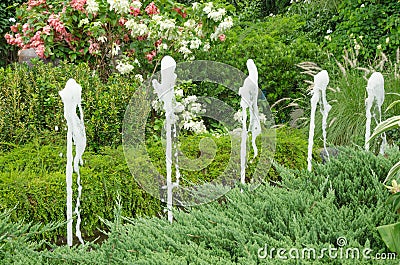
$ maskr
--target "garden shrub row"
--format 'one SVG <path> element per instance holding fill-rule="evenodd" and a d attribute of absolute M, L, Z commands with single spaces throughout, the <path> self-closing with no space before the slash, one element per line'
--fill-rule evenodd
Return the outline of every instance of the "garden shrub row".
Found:
<path fill-rule="evenodd" d="M 2 245 L 6 248 L 1 257 L 5 263 L 30 264 L 199 264 L 275 264 L 284 262 L 277 257 L 277 251 L 273 252 L 273 257 L 260 258 L 257 254 L 267 246 L 267 255 L 272 248 L 283 248 L 288 252 L 292 247 L 300 250 L 314 248 L 319 256 L 323 248 L 336 248 L 337 259 L 330 258 L 327 250 L 322 258 L 302 258 L 300 264 L 379 264 L 379 260 L 362 258 L 362 252 L 366 247 L 372 250 L 371 255 L 389 252 L 375 228 L 380 225 L 392 223 L 399 217 L 384 203 L 388 192 L 381 182 L 392 164 L 400 158 L 399 150 L 392 151 L 388 157 L 375 156 L 362 150 L 340 148 L 338 157 L 325 165 L 315 165 L 315 171 L 279 169 L 283 182 L 277 186 L 263 185 L 253 191 L 234 189 L 223 198 L 210 204 L 174 211 L 175 222 L 171 224 L 164 218 L 146 218 L 134 219 L 120 218 L 123 214 L 117 205 L 114 222 L 108 222 L 110 230 L 108 239 L 101 245 L 88 244 L 84 247 L 73 248 L 52 246 L 52 252 L 34 250 L 40 245 L 33 243 L 29 244 L 13 245 L 13 240 L 3 240 Z M 348 248 L 359 248 L 360 258 L 346 258 L 345 253 Z M 345 245 L 340 245 L 336 240 L 343 236 L 346 241 Z M 384 260 L 385 264 L 397 264 L 399 260 Z M 295 259 L 287 259 L 288 264 L 300 262 Z"/>
<path fill-rule="evenodd" d="M 0 152 L 0 210 L 16 207 L 12 214 L 12 220 L 16 221 L 22 218 L 35 222 L 42 222 L 46 223 L 64 220 L 66 197 L 65 175 L 66 155 L 65 140 L 55 143 L 42 142 L 38 140 L 6 152 Z M 112 219 L 112 210 L 117 194 L 121 196 L 123 204 L 123 215 L 129 217 L 145 216 L 161 214 L 162 204 L 143 190 L 132 175 L 126 163 L 122 147 L 114 148 L 104 148 L 96 153 L 87 150 L 83 156 L 84 164 L 81 168 L 82 184 L 83 188 L 81 213 L 83 221 L 82 228 L 88 236 L 95 234 L 98 228 L 105 228 L 98 218 Z M 227 166 L 231 153 L 231 143 L 230 136 L 213 137 L 209 135 L 197 136 L 187 136 L 181 140 L 181 149 L 188 158 L 196 158 L 199 154 L 198 143 L 205 137 L 211 137 L 218 149 L 215 158 L 205 169 L 198 171 L 181 170 L 183 183 L 197 183 L 208 182 L 222 174 Z M 307 143 L 301 131 L 291 130 L 283 128 L 277 131 L 277 139 L 276 152 L 274 158 L 277 162 L 291 168 L 306 168 Z M 149 141 L 147 151 L 151 161 L 160 174 L 165 176 L 165 148 L 160 141 Z M 262 178 L 276 181 L 280 178 L 274 167 L 269 172 L 263 171 Z M 142 168 L 145 156 L 136 156 L 132 161 Z M 62 229 L 45 236 L 50 237 L 63 235 L 65 231 Z M 246 173 L 253 174 L 255 163 L 251 163 Z"/>
<path fill-rule="evenodd" d="M 31 69 L 25 65 L 15 64 L 0 69 L 0 149 L 7 149 L 13 144 L 20 144 L 25 143 L 44 134 L 55 136 L 65 136 L 66 122 L 64 118 L 63 105 L 58 92 L 64 88 L 67 80 L 73 77 L 82 87 L 82 103 L 84 111 L 86 132 L 89 146 L 96 151 L 102 146 L 116 146 L 121 144 L 121 134 L 122 122 L 127 105 L 138 85 L 135 81 L 117 76 L 112 76 L 105 82 L 84 63 L 76 65 L 66 63 L 62 63 L 56 67 L 51 64 L 45 64 L 38 61 Z"/>

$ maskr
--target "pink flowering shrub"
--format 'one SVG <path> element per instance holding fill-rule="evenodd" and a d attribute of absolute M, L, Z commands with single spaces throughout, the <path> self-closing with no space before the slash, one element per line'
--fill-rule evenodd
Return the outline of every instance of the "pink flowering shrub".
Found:
<path fill-rule="evenodd" d="M 17 46 L 22 49 L 33 48 L 41 58 L 59 59 L 73 61 L 87 61 L 94 69 L 98 69 L 106 75 L 111 71 L 117 70 L 121 73 L 127 73 L 132 71 L 136 74 L 147 74 L 156 66 L 158 61 L 166 54 L 172 55 L 177 59 L 193 59 L 198 51 L 207 50 L 215 43 L 224 41 L 226 37 L 224 33 L 233 26 L 232 18 L 227 13 L 225 9 L 215 5 L 211 2 L 203 4 L 195 3 L 190 6 L 164 1 L 112 0 L 71 0 L 62 2 L 53 0 L 30 0 L 17 10 L 17 22 L 10 27 L 10 32 L 5 35 L 7 43 Z"/>

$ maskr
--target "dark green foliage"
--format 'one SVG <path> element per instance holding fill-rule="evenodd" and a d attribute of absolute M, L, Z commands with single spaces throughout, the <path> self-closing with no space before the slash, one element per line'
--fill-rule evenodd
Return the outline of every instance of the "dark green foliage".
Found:
<path fill-rule="evenodd" d="M 255 23 L 243 23 L 237 26 L 227 34 L 227 40 L 223 43 L 217 46 L 208 54 L 203 55 L 205 59 L 216 61 L 228 64 L 247 73 L 246 62 L 249 58 L 253 59 L 258 69 L 259 77 L 259 87 L 266 96 L 267 100 L 271 105 L 279 99 L 288 98 L 294 99 L 301 97 L 306 87 L 299 70 L 296 66 L 297 63 L 310 60 L 318 62 L 322 60 L 324 56 L 319 49 L 317 45 L 308 41 L 300 32 L 301 22 L 295 17 L 274 17 L 265 22 Z M 276 113 L 278 123 L 289 121 L 290 108 Z M 238 102 L 234 102 L 234 92 L 222 98 L 229 104 L 238 109 Z M 211 85 L 206 84 L 201 88 L 207 91 L 215 91 Z"/>
<path fill-rule="evenodd" d="M 341 55 L 344 47 L 353 48 L 355 44 L 353 38 L 361 45 L 360 53 L 360 57 L 364 60 L 368 61 L 373 59 L 380 51 L 377 47 L 381 45 L 382 51 L 389 55 L 394 60 L 396 52 L 400 44 L 400 12 L 400 2 L 393 0 L 382 0 L 378 1 L 374 0 L 359 1 L 347 0 L 343 0 L 340 6 L 338 15 L 333 17 L 332 20 L 335 25 L 332 35 L 332 42 L 328 43 L 328 48 L 337 55 Z M 389 42 L 386 42 L 386 38 L 389 38 Z"/>
<path fill-rule="evenodd" d="M 379 264 L 379 260 L 362 258 L 361 251 L 365 248 L 372 249 L 371 256 L 388 251 L 375 228 L 379 225 L 396 221 L 396 216 L 383 201 L 388 193 L 379 181 L 385 176 L 393 161 L 398 159 L 400 155 L 399 151 L 393 151 L 388 159 L 384 157 L 376 157 L 369 153 L 347 149 L 340 149 L 340 156 L 326 165 L 315 165 L 315 170 L 311 173 L 304 171 L 281 169 L 282 187 L 273 187 L 266 184 L 251 192 L 245 189 L 242 194 L 238 188 L 227 194 L 223 200 L 181 211 L 177 210 L 174 215 L 176 221 L 171 225 L 164 219 L 120 219 L 121 209 L 117 205 L 114 222 L 106 222 L 110 228 L 109 238 L 100 246 L 89 245 L 85 248 L 56 247 L 52 252 L 36 252 L 32 250 L 33 246 L 16 248 L 12 254 L 8 251 L 4 253 L 4 262 L 21 264 L 28 261 L 26 256 L 29 252 L 29 264 L 204 264 L 279 264 L 283 262 L 276 257 L 276 250 L 273 258 L 260 259 L 257 255 L 260 248 L 285 248 L 288 252 L 290 248 L 315 248 L 318 256 L 322 248 L 339 248 L 336 241 L 340 237 L 346 237 L 347 243 L 342 250 L 359 247 L 361 259 L 329 258 L 327 251 L 322 259 L 314 259 L 288 260 L 288 265 L 298 261 L 302 264 Z M 384 264 L 398 264 L 398 260 L 386 260 Z"/>
<path fill-rule="evenodd" d="M 4 67 L 7 64 L 15 60 L 16 60 L 16 53 L 17 49 L 12 46 L 7 44 L 6 40 L 4 37 L 5 34 L 10 31 L 10 26 L 15 24 L 8 19 L 12 18 L 16 19 L 15 10 L 18 5 L 27 1 L 23 0 L 4 0 L 0 2 L 0 67 Z"/>
<path fill-rule="evenodd" d="M 61 145 L 49 145 L 41 146 L 37 144 L 28 144 L 9 152 L 0 154 L 0 210 L 16 207 L 12 214 L 12 221 L 24 219 L 34 222 L 48 223 L 55 221 L 63 221 L 65 217 L 66 191 L 65 180 L 66 148 Z M 155 215 L 160 212 L 161 207 L 159 201 L 143 191 L 139 186 L 127 168 L 121 147 L 117 149 L 106 148 L 95 154 L 91 152 L 84 152 L 84 165 L 81 169 L 81 182 L 83 187 L 81 204 L 82 224 L 82 229 L 86 235 L 93 235 L 97 229 L 103 227 L 98 218 L 113 219 L 112 211 L 117 193 L 123 200 L 123 207 L 122 211 L 124 216 L 133 217 L 147 215 Z M 65 234 L 65 230 L 60 228 L 55 232 L 46 235 L 46 237 Z M 75 191 L 77 187 L 74 182 L 73 187 Z"/>
<path fill-rule="evenodd" d="M 86 132 L 90 148 L 97 150 L 104 145 L 115 146 L 121 144 L 121 137 L 122 123 L 126 107 L 137 85 L 133 80 L 116 76 L 110 77 L 106 83 L 102 82 L 98 75 L 94 74 L 86 64 L 74 65 L 63 63 L 57 67 L 39 62 L 32 69 L 24 65 L 11 65 L 5 68 L 0 68 L 0 149 L 7 149 L 12 144 L 23 144 L 44 134 L 60 139 L 66 137 L 66 122 L 64 118 L 63 105 L 58 92 L 63 89 L 67 80 L 73 77 L 82 87 L 82 102 L 85 118 Z M 54 131 L 57 125 L 60 131 Z"/>

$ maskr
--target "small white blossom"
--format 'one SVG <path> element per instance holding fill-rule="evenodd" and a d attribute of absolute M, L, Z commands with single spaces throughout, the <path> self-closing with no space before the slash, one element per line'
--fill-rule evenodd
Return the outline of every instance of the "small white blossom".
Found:
<path fill-rule="evenodd" d="M 87 7 L 86 5 L 86 10 L 89 14 L 93 14 L 98 12 L 99 10 L 99 4 L 95 1 L 97 0 L 87 0 L 86 3 Z"/>
<path fill-rule="evenodd" d="M 110 6 L 109 10 L 112 11 L 113 9 L 116 13 L 120 14 L 124 14 L 129 13 L 130 9 L 130 4 L 128 0 L 107 0 L 107 2 Z"/>
<path fill-rule="evenodd" d="M 332 36 L 328 35 L 324 37 L 326 40 L 331 41 L 331 37 Z"/>
<path fill-rule="evenodd" d="M 175 113 L 179 113 L 183 111 L 185 108 L 183 104 L 179 102 L 176 102 L 175 107 L 174 109 Z"/>
<path fill-rule="evenodd" d="M 183 90 L 181 89 L 179 89 L 175 91 L 175 95 L 180 96 L 178 97 L 183 97 Z"/>
<path fill-rule="evenodd" d="M 192 8 L 193 10 L 197 10 L 199 5 L 199 3 L 198 2 L 194 2 L 193 4 L 192 2 Z"/>
<path fill-rule="evenodd" d="M 123 63 L 120 61 L 118 61 L 118 63 L 116 67 L 116 68 L 121 74 L 125 74 L 130 72 L 135 68 L 132 65 Z"/>
<path fill-rule="evenodd" d="M 105 43 L 107 41 L 107 37 L 105 36 L 101 36 L 97 38 L 98 41 L 102 43 Z"/>
<path fill-rule="evenodd" d="M 355 50 L 360 50 L 360 48 L 361 48 L 359 44 L 356 44 L 354 47 Z"/>
<path fill-rule="evenodd" d="M 361 8 L 364 8 L 366 6 L 363 4 L 362 3 Z"/>
<path fill-rule="evenodd" d="M 14 18 L 9 18 L 9 22 L 14 23 L 16 22 L 16 19 Z"/>
<path fill-rule="evenodd" d="M 113 43 L 111 53 L 113 56 L 117 56 L 119 53 L 120 49 L 120 45 L 116 44 L 118 43 Z"/>
<path fill-rule="evenodd" d="M 142 5 L 142 3 L 140 1 L 134 0 L 131 4 L 133 8 L 139 8 L 140 9 Z"/>
<path fill-rule="evenodd" d="M 329 28 L 326 33 L 329 34 L 333 33 L 332 32 L 331 28 L 330 30 Z"/>
<path fill-rule="evenodd" d="M 192 95 L 190 96 L 189 96 L 183 99 L 184 106 L 185 105 L 186 105 L 192 102 L 195 102 L 197 100 L 197 96 L 196 95 Z"/>
<path fill-rule="evenodd" d="M 390 41 L 390 38 L 388 36 L 386 39 L 386 43 L 387 45 Z"/>
<path fill-rule="evenodd" d="M 157 47 L 158 52 L 159 51 L 163 51 L 168 50 L 168 45 L 165 43 L 163 43 Z"/>
<path fill-rule="evenodd" d="M 196 26 L 196 22 L 192 19 L 190 19 L 184 23 L 184 26 L 188 28 L 194 28 Z"/>
<path fill-rule="evenodd" d="M 140 74 L 136 74 L 135 77 L 135 79 L 139 81 L 141 83 L 143 83 L 144 80 L 142 75 Z"/>
<path fill-rule="evenodd" d="M 93 26 L 96 27 L 101 27 L 103 25 L 101 21 L 97 21 L 93 23 Z"/>
<path fill-rule="evenodd" d="M 242 110 L 238 110 L 234 115 L 234 120 L 239 121 L 237 122 L 242 122 Z"/>
<path fill-rule="evenodd" d="M 381 50 L 382 49 L 382 45 L 380 43 L 377 47 L 378 50 Z"/>
<path fill-rule="evenodd" d="M 208 3 L 207 3 L 203 9 L 203 13 L 204 11 L 207 15 L 208 14 L 212 11 L 213 5 L 213 4 L 214 3 L 210 2 Z"/>
<path fill-rule="evenodd" d="M 55 131 L 59 131 L 59 127 L 57 126 L 55 126 Z"/>
<path fill-rule="evenodd" d="M 81 26 L 89 23 L 89 19 L 87 18 L 85 18 L 81 20 L 80 21 L 78 25 L 78 27 L 82 27 Z"/>
<path fill-rule="evenodd" d="M 200 113 L 202 112 L 202 108 L 200 107 L 202 107 L 200 103 L 195 102 L 191 104 L 190 105 L 190 111 L 193 113 Z"/>
<path fill-rule="evenodd" d="M 201 40 L 197 38 L 196 38 L 192 40 L 191 39 L 190 45 L 190 49 L 197 49 L 199 48 L 201 44 Z"/>
<path fill-rule="evenodd" d="M 217 11 L 213 11 L 208 13 L 208 18 L 209 18 L 215 21 L 216 22 L 221 21 L 223 16 L 226 14 L 226 10 L 222 8 L 219 8 Z"/>
<path fill-rule="evenodd" d="M 208 42 L 206 42 L 203 47 L 203 50 L 207 52 L 208 50 L 209 52 L 210 47 L 210 43 Z"/>

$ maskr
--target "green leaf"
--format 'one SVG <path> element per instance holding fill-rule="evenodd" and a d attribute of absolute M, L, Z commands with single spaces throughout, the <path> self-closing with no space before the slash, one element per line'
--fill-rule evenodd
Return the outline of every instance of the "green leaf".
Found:
<path fill-rule="evenodd" d="M 384 183 L 389 179 L 391 179 L 393 177 L 399 172 L 400 168 L 400 161 L 398 162 L 390 169 L 386 178 L 384 181 Z"/>
<path fill-rule="evenodd" d="M 377 227 L 377 229 L 386 245 L 391 250 L 389 251 L 396 252 L 398 255 L 400 252 L 400 222 L 396 223 Z"/>
<path fill-rule="evenodd" d="M 399 126 L 400 122 L 400 116 L 394 116 L 378 124 L 373 133 L 370 137 L 368 141 L 369 142 L 378 136 L 382 133 L 389 130 L 393 129 Z"/>

